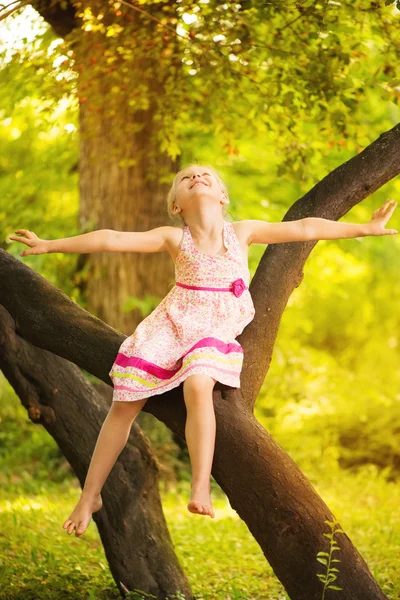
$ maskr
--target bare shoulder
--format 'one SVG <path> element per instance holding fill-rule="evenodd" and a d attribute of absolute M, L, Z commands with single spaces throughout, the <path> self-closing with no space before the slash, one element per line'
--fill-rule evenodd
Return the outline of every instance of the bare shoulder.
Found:
<path fill-rule="evenodd" d="M 180 244 L 182 239 L 184 227 L 174 226 L 164 226 L 164 233 L 166 244 L 167 249 L 174 261 L 177 256 Z"/>
<path fill-rule="evenodd" d="M 181 241 L 183 233 L 183 227 L 175 226 L 164 226 L 164 232 L 165 238 L 168 244 L 172 247 L 178 247 Z"/>

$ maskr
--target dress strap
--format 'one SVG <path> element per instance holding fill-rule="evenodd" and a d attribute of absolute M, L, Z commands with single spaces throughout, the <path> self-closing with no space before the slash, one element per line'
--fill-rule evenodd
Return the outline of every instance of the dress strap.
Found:
<path fill-rule="evenodd" d="M 227 241 L 230 245 L 231 250 L 234 251 L 233 250 L 241 256 L 242 254 L 240 243 L 236 233 L 232 222 L 226 221 L 225 220 L 226 226 L 225 224 L 227 234 L 226 239 L 227 237 Z"/>
<path fill-rule="evenodd" d="M 181 240 L 179 244 L 179 250 L 182 248 L 187 247 L 189 240 L 190 235 L 189 234 L 189 230 L 187 225 L 185 225 L 182 229 L 182 235 Z"/>

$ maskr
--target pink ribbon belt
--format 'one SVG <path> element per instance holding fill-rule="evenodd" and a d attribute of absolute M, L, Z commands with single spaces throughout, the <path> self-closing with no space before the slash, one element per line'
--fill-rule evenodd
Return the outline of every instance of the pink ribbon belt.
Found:
<path fill-rule="evenodd" d="M 183 284 L 179 282 L 176 282 L 176 285 L 184 288 L 191 289 L 199 290 L 218 291 L 225 291 L 232 292 L 238 298 L 244 291 L 244 290 L 248 289 L 243 279 L 239 278 L 233 282 L 229 288 L 221 288 L 207 287 L 195 286 Z"/>

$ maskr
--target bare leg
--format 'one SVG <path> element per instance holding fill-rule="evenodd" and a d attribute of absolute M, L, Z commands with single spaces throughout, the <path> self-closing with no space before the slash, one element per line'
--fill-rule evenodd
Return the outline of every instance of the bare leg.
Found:
<path fill-rule="evenodd" d="M 212 506 L 210 478 L 214 452 L 216 427 L 212 392 L 216 381 L 209 376 L 199 374 L 188 377 L 184 382 L 183 390 L 187 413 L 185 432 L 191 462 L 192 472 L 191 498 L 187 507 L 190 512 L 208 515 L 214 518 L 214 511 Z"/>
<path fill-rule="evenodd" d="M 114 464 L 127 442 L 133 421 L 148 399 L 134 401 L 113 401 L 108 414 L 105 419 L 99 434 L 79 501 L 70 516 L 63 524 L 63 528 L 68 530 L 69 535 L 76 529 L 76 537 L 84 533 L 90 521 L 92 513 L 101 509 L 102 503 L 100 492 Z"/>

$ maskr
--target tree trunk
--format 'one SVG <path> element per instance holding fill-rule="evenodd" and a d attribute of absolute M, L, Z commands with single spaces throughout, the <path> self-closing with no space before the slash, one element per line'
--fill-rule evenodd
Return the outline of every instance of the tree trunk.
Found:
<path fill-rule="evenodd" d="M 118 159 L 110 159 L 113 144 L 109 141 L 106 132 L 111 123 L 102 122 L 99 134 L 86 137 L 86 120 L 87 107 L 83 105 L 80 111 L 80 147 L 80 226 L 83 231 L 95 229 L 110 229 L 122 231 L 145 231 L 168 223 L 166 201 L 168 186 L 155 181 L 150 185 L 144 179 L 143 175 L 146 171 L 146 151 L 151 152 L 147 142 L 147 126 L 138 140 L 130 140 L 128 160 L 137 155 L 138 165 L 127 167 L 118 166 Z M 86 292 L 88 311 L 129 336 L 144 316 L 139 310 L 122 311 L 123 303 L 131 296 L 143 299 L 147 295 L 155 296 L 161 300 L 174 283 L 173 262 L 167 253 L 136 253 L 132 252 L 88 254 L 85 258 L 85 263 L 89 263 Z M 158 158 L 159 169 L 173 173 L 177 164 L 161 154 Z M 145 115 L 143 125 L 151 119 L 151 115 Z"/>
<path fill-rule="evenodd" d="M 157 110 L 154 99 L 166 96 L 158 77 L 149 78 L 147 72 L 158 72 L 163 61 L 162 52 L 157 56 L 146 51 L 144 36 L 150 40 L 157 35 L 154 22 L 148 19 L 144 23 L 134 11 L 136 21 L 118 34 L 118 43 L 121 48 L 134 37 L 137 44 L 133 57 L 126 66 L 116 51 L 114 37 L 80 29 L 78 39 L 73 42 L 76 69 L 79 74 L 78 92 L 80 101 L 80 158 L 79 162 L 80 202 L 79 222 L 81 230 L 108 229 L 127 231 L 145 231 L 168 223 L 166 199 L 170 185 L 165 182 L 166 174 L 172 176 L 177 169 L 177 163 L 160 151 L 156 133 L 162 126 L 157 119 Z M 161 300 L 174 283 L 174 265 L 167 253 L 97 253 L 86 255 L 85 262 L 89 266 L 87 276 L 87 307 L 91 313 L 127 335 L 131 334 L 145 315 L 137 309 L 123 312 L 122 308 L 128 297 L 141 298 L 151 295 Z M 147 109 L 133 108 L 130 104 L 135 98 L 135 87 L 141 80 L 146 82 L 149 104 Z M 104 13 L 102 24 L 112 24 L 115 20 L 115 13 L 104 9 L 104 3 L 91 0 L 88 4 L 92 9 Z M 130 89 L 126 91 L 122 71 L 128 66 L 130 70 L 129 79 Z"/>
<path fill-rule="evenodd" d="M 135 38 L 137 45 L 129 62 L 121 64 L 121 55 L 117 55 L 115 38 L 82 26 L 80 8 L 76 13 L 69 1 L 63 6 L 45 0 L 35 8 L 59 36 L 69 39 L 69 45 L 74 51 L 75 70 L 78 76 L 77 91 L 79 100 L 80 138 L 79 168 L 80 204 L 79 224 L 82 231 L 101 229 L 112 229 L 126 231 L 144 231 L 166 224 L 168 220 L 166 197 L 170 185 L 165 182 L 165 177 L 174 175 L 179 163 L 160 150 L 157 133 L 163 126 L 157 113 L 156 99 L 165 96 L 162 74 L 173 64 L 176 71 L 182 62 L 168 56 L 162 46 L 152 45 L 152 40 L 159 36 L 156 22 L 150 18 L 140 19 L 140 12 L 132 11 L 123 17 L 123 26 L 118 35 L 119 47 Z M 122 308 L 128 297 L 142 298 L 147 295 L 162 299 L 175 281 L 173 263 L 167 253 L 96 253 L 85 255 L 79 266 L 87 268 L 86 285 L 87 307 L 91 313 L 127 335 L 131 334 L 144 316 L 138 308 L 123 312 Z M 102 23 L 105 27 L 116 22 L 115 9 L 105 6 L 101 0 L 87 0 L 84 7 L 94 14 L 103 13 Z M 137 97 L 135 87 L 146 82 L 149 104 L 147 108 L 139 109 L 131 102 Z M 165 17 L 165 3 L 151 5 L 153 13 L 160 11 Z M 122 67 L 132 69 L 124 79 Z M 121 68 L 121 78 L 116 80 L 114 72 Z M 176 41 L 172 40 L 169 44 L 170 49 Z M 131 89 L 125 88 L 128 80 Z"/>
<path fill-rule="evenodd" d="M 158 485 L 158 465 L 152 453 L 149 442 L 134 421 L 128 442 L 116 462 L 102 490 L 103 508 L 92 516 L 99 531 L 111 572 L 122 595 L 128 590 L 140 589 L 161 600 L 180 592 L 187 598 L 192 598 L 189 585 L 176 556 L 162 509 Z M 43 425 L 59 446 L 83 487 L 84 482 L 98 434 L 107 412 L 113 389 L 101 383 L 109 394 L 99 393 L 85 378 L 78 367 L 67 360 L 31 344 L 16 331 L 16 323 L 4 307 L 0 305 L 0 368 L 20 398 L 32 421 Z M 60 526 L 67 515 L 60 516 Z"/>

